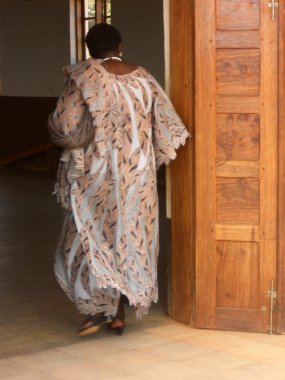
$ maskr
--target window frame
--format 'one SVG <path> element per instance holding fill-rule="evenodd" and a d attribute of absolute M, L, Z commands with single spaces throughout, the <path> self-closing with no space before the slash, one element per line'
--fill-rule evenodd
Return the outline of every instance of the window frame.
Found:
<path fill-rule="evenodd" d="M 77 62 L 87 59 L 87 52 L 85 42 L 85 37 L 87 32 L 86 27 L 86 23 L 90 20 L 94 20 L 96 25 L 98 23 L 111 21 L 111 14 L 107 14 L 107 2 L 111 0 L 94 0 L 96 6 L 95 13 L 95 17 L 86 17 L 85 11 L 88 0 L 75 0 L 76 2 L 75 6 L 76 32 L 76 58 Z"/>

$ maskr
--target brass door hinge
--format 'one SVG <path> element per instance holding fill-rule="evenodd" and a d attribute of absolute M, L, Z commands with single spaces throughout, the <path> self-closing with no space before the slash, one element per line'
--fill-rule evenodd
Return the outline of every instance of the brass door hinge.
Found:
<path fill-rule="evenodd" d="M 271 281 L 271 286 L 269 290 L 268 291 L 268 296 L 270 299 L 270 321 L 269 330 L 269 334 L 272 335 L 273 331 L 273 313 L 275 310 L 275 306 L 274 301 L 277 297 L 277 292 L 274 288 L 274 280 Z"/>
<path fill-rule="evenodd" d="M 276 7 L 277 9 L 279 5 L 277 1 L 275 0 L 271 0 L 270 4 L 269 2 L 268 5 L 272 10 L 272 13 L 271 18 L 272 16 L 272 21 L 275 21 L 276 16 L 275 13 Z"/>

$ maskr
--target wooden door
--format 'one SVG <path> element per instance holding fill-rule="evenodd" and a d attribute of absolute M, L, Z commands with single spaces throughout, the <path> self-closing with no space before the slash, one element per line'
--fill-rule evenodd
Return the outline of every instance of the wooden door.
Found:
<path fill-rule="evenodd" d="M 270 321 L 270 299 L 267 294 L 272 281 L 276 282 L 277 252 L 277 165 L 278 143 L 277 139 L 278 125 L 278 14 L 272 21 L 272 9 L 268 7 L 269 0 L 203 0 L 196 3 L 196 206 L 196 327 L 266 332 Z"/>

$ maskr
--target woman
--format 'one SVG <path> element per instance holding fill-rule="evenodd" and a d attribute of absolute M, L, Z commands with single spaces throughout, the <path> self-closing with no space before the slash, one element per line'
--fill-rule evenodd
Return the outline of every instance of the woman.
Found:
<path fill-rule="evenodd" d="M 64 148 L 58 173 L 57 196 L 67 210 L 62 235 L 56 252 L 55 273 L 60 285 L 86 319 L 77 334 L 81 336 L 95 332 L 103 324 L 108 322 L 121 335 L 125 325 L 123 303 L 123 295 L 134 308 L 138 318 L 147 313 L 152 302 L 157 302 L 158 208 L 156 170 L 160 165 L 176 157 L 175 151 L 189 135 L 165 94 L 153 77 L 144 68 L 121 61 L 121 36 L 115 28 L 106 24 L 99 24 L 89 30 L 86 39 L 91 58 L 78 64 L 64 68 L 66 84 L 55 111 L 50 117 L 49 126 L 52 142 Z"/>

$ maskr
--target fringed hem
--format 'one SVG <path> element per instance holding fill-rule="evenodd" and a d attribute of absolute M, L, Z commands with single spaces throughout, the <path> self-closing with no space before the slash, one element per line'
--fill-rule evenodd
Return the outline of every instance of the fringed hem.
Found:
<path fill-rule="evenodd" d="M 189 130 L 184 129 L 183 132 L 183 133 L 180 137 L 176 137 L 174 141 L 172 143 L 174 144 L 170 147 L 174 150 L 169 154 L 162 154 L 158 152 L 156 159 L 156 166 L 157 170 L 162 164 L 168 165 L 170 161 L 170 160 L 174 160 L 177 156 L 176 150 L 182 145 L 183 146 L 184 146 L 188 137 L 191 137 L 191 134 L 187 131 Z"/>
<path fill-rule="evenodd" d="M 54 190 L 52 194 L 56 196 L 57 201 L 61 206 L 63 208 L 67 210 L 70 210 L 71 208 L 70 202 L 69 198 L 70 198 L 68 186 L 60 186 L 59 183 L 55 183 L 54 186 Z"/>
<path fill-rule="evenodd" d="M 95 309 L 94 305 L 86 304 L 79 299 L 80 298 L 75 297 L 69 286 L 62 279 L 60 274 L 55 269 L 55 276 L 58 283 L 64 292 L 68 297 L 70 301 L 74 303 L 79 313 L 85 315 L 94 315 L 103 312 L 106 317 L 114 317 L 117 312 L 119 301 L 119 296 L 118 299 L 114 299 L 115 303 L 111 305 L 105 305 Z M 134 297 L 130 296 L 126 290 L 124 290 L 116 284 L 110 281 L 108 285 L 99 285 L 97 282 L 98 289 L 105 289 L 109 287 L 116 289 L 122 294 L 128 298 L 130 306 L 133 306 L 135 311 L 136 317 L 139 321 L 143 316 L 148 314 L 150 308 L 152 303 L 157 303 L 158 299 L 158 291 L 157 287 L 149 288 L 146 293 L 150 292 L 154 295 L 151 297 L 146 297 L 138 301 Z"/>
<path fill-rule="evenodd" d="M 83 307 L 76 299 L 71 301 L 74 302 L 79 314 L 86 315 L 95 315 L 98 313 L 104 312 L 105 317 L 111 317 L 111 318 L 116 316 L 118 308 L 118 304 L 116 307 L 114 306 L 103 307 L 95 310 L 91 307 L 85 306 Z M 142 319 L 143 316 L 148 314 L 152 303 L 157 303 L 157 300 L 153 300 L 151 301 L 150 301 L 149 305 L 139 306 L 134 307 L 135 315 L 138 320 Z M 119 299 L 118 302 L 119 304 Z"/>
<path fill-rule="evenodd" d="M 111 318 L 116 316 L 118 308 L 119 302 L 119 298 L 117 299 L 115 303 L 111 305 L 107 305 L 96 307 L 93 305 L 88 305 L 84 303 L 84 299 L 82 303 L 80 299 L 81 298 L 77 298 L 72 302 L 74 302 L 77 309 L 80 314 L 87 315 L 95 315 L 99 313 L 104 313 L 105 316 Z"/>
<path fill-rule="evenodd" d="M 130 306 L 134 306 L 137 319 L 141 319 L 143 315 L 149 314 L 148 313 L 148 311 L 152 303 L 157 303 L 158 299 L 158 291 L 157 287 L 155 287 L 149 288 L 145 290 L 145 294 L 152 294 L 152 296 L 146 297 L 139 299 L 139 300 L 129 294 L 127 290 L 124 289 L 117 284 L 111 281 L 105 280 L 104 282 L 100 281 L 99 282 L 97 278 L 97 286 L 102 289 L 106 289 L 109 287 L 116 289 L 123 295 L 124 295 L 128 298 Z"/>
<path fill-rule="evenodd" d="M 70 287 L 62 280 L 60 275 L 55 269 L 55 276 L 56 280 L 61 288 L 67 296 L 71 302 L 75 302 L 74 296 L 73 295 L 71 291 L 70 292 Z"/>
<path fill-rule="evenodd" d="M 142 319 L 143 316 L 148 314 L 149 310 L 149 309 L 151 306 L 152 302 L 155 303 L 157 303 L 158 299 L 157 298 L 152 300 L 151 300 L 148 306 L 139 306 L 135 307 L 135 311 L 136 317 L 138 320 Z"/>
<path fill-rule="evenodd" d="M 98 313 L 103 312 L 106 317 L 114 317 L 117 313 L 118 306 L 116 307 L 111 306 L 100 308 L 96 310 L 87 306 L 83 307 L 77 302 L 77 299 L 72 299 L 69 297 L 70 300 L 75 303 L 75 305 L 79 313 L 79 314 L 86 315 L 94 315 Z M 157 303 L 158 299 L 154 299 L 150 301 L 149 300 L 148 305 L 139 305 L 135 306 L 134 305 L 130 303 L 130 306 L 134 306 L 134 309 L 136 317 L 139 321 L 143 316 L 148 314 L 152 303 Z"/>

